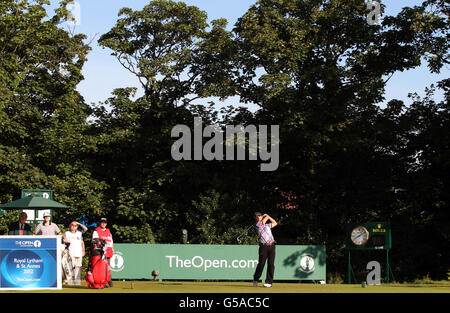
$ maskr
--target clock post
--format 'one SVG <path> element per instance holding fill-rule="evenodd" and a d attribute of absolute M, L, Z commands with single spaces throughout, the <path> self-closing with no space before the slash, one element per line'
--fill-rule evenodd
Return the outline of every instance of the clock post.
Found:
<path fill-rule="evenodd" d="M 392 272 L 389 261 L 389 251 L 392 247 L 391 228 L 389 222 L 367 222 L 365 223 L 356 223 L 348 224 L 346 228 L 346 245 L 348 252 L 348 284 L 351 284 L 352 273 L 354 278 L 355 278 L 354 272 L 351 263 L 351 251 L 360 250 L 360 251 L 379 250 L 386 250 L 386 282 L 389 283 Z"/>

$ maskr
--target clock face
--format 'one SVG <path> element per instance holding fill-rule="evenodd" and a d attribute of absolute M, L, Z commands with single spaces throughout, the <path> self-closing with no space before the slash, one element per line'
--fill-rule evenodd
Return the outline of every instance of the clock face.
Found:
<path fill-rule="evenodd" d="M 355 245 L 361 246 L 365 244 L 368 241 L 369 237 L 369 233 L 366 228 L 362 226 L 358 226 L 352 230 L 350 237 L 352 241 Z"/>

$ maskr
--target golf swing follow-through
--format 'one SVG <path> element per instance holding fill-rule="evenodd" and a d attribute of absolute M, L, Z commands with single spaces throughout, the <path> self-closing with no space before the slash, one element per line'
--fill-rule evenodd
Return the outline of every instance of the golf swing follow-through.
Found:
<path fill-rule="evenodd" d="M 254 216 L 256 224 L 255 224 L 259 237 L 259 249 L 258 253 L 259 255 L 257 268 L 256 268 L 253 279 L 253 286 L 257 287 L 259 279 L 262 274 L 266 261 L 268 261 L 268 265 L 264 287 L 272 287 L 274 272 L 275 248 L 276 243 L 271 231 L 272 228 L 278 225 L 276 221 L 273 218 L 266 214 L 262 214 L 259 212 L 255 212 Z M 266 222 L 271 221 L 268 223 Z"/>
<path fill-rule="evenodd" d="M 241 237 L 247 234 L 250 229 L 255 228 L 259 236 L 258 264 L 253 277 L 253 286 L 256 287 L 258 286 L 258 282 L 263 271 L 266 261 L 268 261 L 268 265 L 266 279 L 264 287 L 272 287 L 274 272 L 275 248 L 276 241 L 274 239 L 271 229 L 279 224 L 271 217 L 267 214 L 263 214 L 259 212 L 255 212 L 254 216 L 256 224 L 252 224 L 243 232 L 235 239 L 241 244 Z M 268 223 L 266 222 L 271 221 Z"/>

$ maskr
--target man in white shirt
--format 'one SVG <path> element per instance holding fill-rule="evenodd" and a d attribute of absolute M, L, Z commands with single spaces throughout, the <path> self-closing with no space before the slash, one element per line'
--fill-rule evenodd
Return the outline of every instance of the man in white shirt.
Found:
<path fill-rule="evenodd" d="M 85 247 L 82 235 L 84 233 L 87 231 L 87 227 L 75 221 L 72 221 L 69 226 L 70 230 L 65 233 L 66 242 L 69 242 L 70 244 L 68 248 L 70 256 L 72 260 L 73 270 L 73 282 L 76 286 L 81 284 L 81 275 L 82 259 L 85 254 Z M 79 226 L 83 231 L 77 231 Z"/>

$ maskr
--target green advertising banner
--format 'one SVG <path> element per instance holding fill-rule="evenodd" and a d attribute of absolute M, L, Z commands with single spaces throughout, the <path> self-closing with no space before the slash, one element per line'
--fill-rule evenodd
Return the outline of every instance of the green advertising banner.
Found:
<path fill-rule="evenodd" d="M 242 280 L 252 280 L 254 272 L 258 263 L 258 245 L 187 245 L 153 244 L 114 244 L 114 256 L 110 259 L 112 279 L 152 279 L 152 270 L 159 270 L 159 279 Z M 276 245 L 275 280 L 326 280 L 326 246 Z M 265 280 L 265 270 L 260 279 Z"/>

